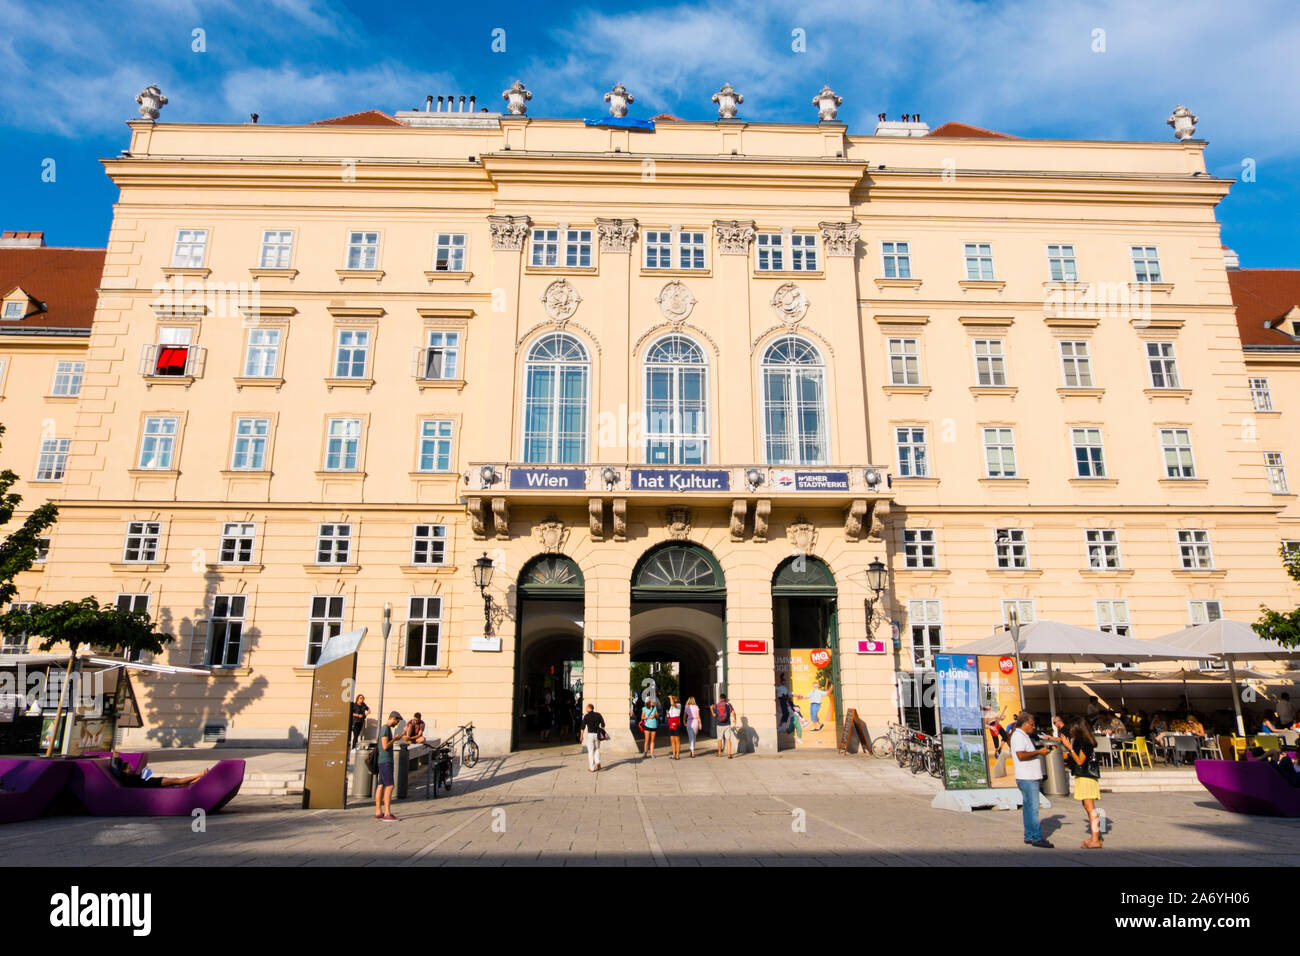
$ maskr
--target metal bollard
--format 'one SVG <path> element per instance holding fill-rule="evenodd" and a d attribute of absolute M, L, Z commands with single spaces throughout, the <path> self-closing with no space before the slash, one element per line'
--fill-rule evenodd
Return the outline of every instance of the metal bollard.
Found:
<path fill-rule="evenodd" d="M 394 770 L 395 778 L 395 797 L 404 800 L 407 796 L 410 762 L 408 745 L 404 743 L 399 743 L 396 750 Z"/>
<path fill-rule="evenodd" d="M 376 745 L 368 742 L 357 749 L 354 762 L 351 791 L 353 796 L 371 798 L 374 794 L 374 777 L 369 770 L 366 763 L 368 754 L 374 750 Z"/>

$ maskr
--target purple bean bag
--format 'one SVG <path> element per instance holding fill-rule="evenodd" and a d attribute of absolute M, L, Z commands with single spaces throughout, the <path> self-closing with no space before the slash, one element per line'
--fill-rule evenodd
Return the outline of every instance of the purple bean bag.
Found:
<path fill-rule="evenodd" d="M 144 752 L 129 753 L 125 752 L 118 752 L 115 756 L 131 766 L 137 773 L 145 768 L 148 762 L 148 754 Z M 106 752 L 85 752 L 79 756 L 90 759 L 111 758 L 112 754 Z"/>
<path fill-rule="evenodd" d="M 1294 787 L 1267 761 L 1198 760 L 1194 763 L 1198 780 L 1225 808 L 1233 812 L 1271 816 L 1300 817 L 1300 788 Z"/>
<path fill-rule="evenodd" d="M 242 784 L 245 770 L 245 760 L 218 761 L 200 781 L 184 787 L 130 787 L 122 785 L 109 770 L 109 760 L 77 760 L 69 788 L 92 816 L 188 816 L 197 808 L 211 813 L 221 809 L 237 794 Z"/>
<path fill-rule="evenodd" d="M 74 762 L 68 760 L 40 759 L 0 759 L 0 824 L 30 820 L 40 815 L 69 782 Z"/>

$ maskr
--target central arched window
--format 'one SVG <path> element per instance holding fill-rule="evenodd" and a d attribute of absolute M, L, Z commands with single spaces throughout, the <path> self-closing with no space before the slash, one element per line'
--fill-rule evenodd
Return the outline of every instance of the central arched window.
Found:
<path fill-rule="evenodd" d="M 530 348 L 525 365 L 525 392 L 523 461 L 531 463 L 581 463 L 587 461 L 588 421 L 588 406 L 590 386 L 590 363 L 586 349 L 573 336 L 558 332 L 544 335 Z"/>
<path fill-rule="evenodd" d="M 652 549 L 643 556 L 634 569 L 632 581 L 632 597 L 637 600 L 666 601 L 718 600 L 725 598 L 725 580 L 722 570 L 715 557 L 705 549 L 697 545 L 687 543 L 667 542 Z"/>
<path fill-rule="evenodd" d="M 828 463 L 827 423 L 824 362 L 818 350 L 803 338 L 787 335 L 778 339 L 765 351 L 762 361 L 763 416 L 766 463 L 774 465 L 822 465 Z"/>
<path fill-rule="evenodd" d="M 703 464 L 709 460 L 709 427 L 707 366 L 702 348 L 692 340 L 679 334 L 671 334 L 656 341 L 648 351 L 645 360 L 645 382 L 646 462 L 652 464 Z"/>

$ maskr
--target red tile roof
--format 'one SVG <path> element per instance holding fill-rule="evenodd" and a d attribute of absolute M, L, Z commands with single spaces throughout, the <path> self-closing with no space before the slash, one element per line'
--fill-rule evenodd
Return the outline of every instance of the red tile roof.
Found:
<path fill-rule="evenodd" d="M 958 122 L 948 122 L 930 131 L 927 136 L 978 138 L 1000 138 L 1015 139 L 1019 138 L 1012 135 L 985 129 Z"/>
<path fill-rule="evenodd" d="M 676 116 L 668 113 L 662 113 L 655 116 L 651 117 L 651 121 L 681 121 L 681 117 Z"/>
<path fill-rule="evenodd" d="M 61 329 L 87 329 L 91 327 L 97 300 L 96 290 L 100 283 L 105 261 L 105 249 L 91 249 L 47 247 L 20 247 L 16 248 L 0 248 L 0 298 L 19 288 L 46 307 L 43 311 L 35 312 L 20 321 L 0 322 L 0 329 L 46 328 Z"/>
<path fill-rule="evenodd" d="M 311 125 L 338 125 L 361 126 L 403 126 L 407 125 L 392 116 L 377 109 L 373 109 L 356 113 L 315 121 Z"/>
<path fill-rule="evenodd" d="M 1300 269 L 1236 269 L 1227 271 L 1232 297 L 1237 309 L 1236 318 L 1243 346 L 1259 345 L 1294 346 L 1300 345 L 1291 335 L 1292 330 L 1288 327 L 1285 332 L 1267 327 L 1265 323 L 1272 323 L 1286 315 L 1300 305 Z"/>

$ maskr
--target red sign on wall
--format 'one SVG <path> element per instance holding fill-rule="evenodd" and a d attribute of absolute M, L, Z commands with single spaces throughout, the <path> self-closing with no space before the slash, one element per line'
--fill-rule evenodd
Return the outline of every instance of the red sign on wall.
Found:
<path fill-rule="evenodd" d="M 738 641 L 738 651 L 741 653 L 767 653 L 767 640 L 750 640 L 742 639 Z"/>
<path fill-rule="evenodd" d="M 827 667 L 831 659 L 830 651 L 825 649 L 817 649 L 811 653 L 810 658 L 815 667 L 821 669 Z"/>

